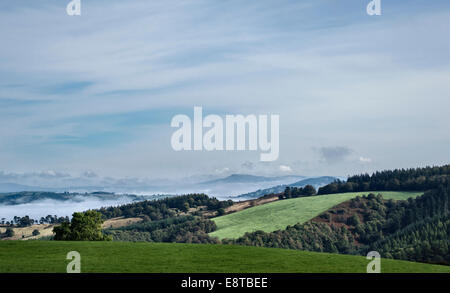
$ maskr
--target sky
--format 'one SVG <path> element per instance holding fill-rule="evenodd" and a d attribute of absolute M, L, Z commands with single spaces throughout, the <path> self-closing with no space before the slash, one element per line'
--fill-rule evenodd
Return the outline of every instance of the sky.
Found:
<path fill-rule="evenodd" d="M 264 175 L 343 176 L 377 170 L 447 164 L 450 157 L 450 114 L 450 1 L 418 1 L 382 0 L 382 16 L 368 16 L 366 11 L 367 0 L 329 1 L 320 0 L 302 1 L 279 0 L 275 1 L 210 0 L 156 1 L 81 0 L 81 16 L 68 16 L 65 9 L 70 0 L 15 1 L 0 1 L 0 181 L 44 185 L 50 185 L 63 177 L 65 182 L 95 178 L 123 180 L 159 180 L 200 176 L 223 176 L 235 173 Z M 170 127 L 171 118 L 179 113 L 193 117 L 194 106 L 201 106 L 206 114 L 226 115 L 277 114 L 280 118 L 280 157 L 274 162 L 259 162 L 260 151 L 174 151 L 169 143 L 174 129 Z"/>

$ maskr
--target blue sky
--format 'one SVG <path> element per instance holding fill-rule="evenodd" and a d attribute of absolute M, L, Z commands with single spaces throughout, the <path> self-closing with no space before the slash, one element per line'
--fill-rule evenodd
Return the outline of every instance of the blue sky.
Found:
<path fill-rule="evenodd" d="M 330 1 L 114 1 L 82 1 L 82 16 L 71 17 L 64 14 L 68 0 L 44 1 L 1 1 L 0 6 L 0 169 L 6 174 L 62 172 L 75 176 L 90 171 L 102 176 L 163 178 L 190 176 L 203 173 L 222 175 L 235 172 L 261 174 L 344 175 L 381 169 L 448 163 L 450 155 L 449 111 L 450 105 L 450 1 L 418 1 L 382 0 L 382 16 L 368 16 L 365 10 L 368 0 Z M 259 152 L 174 152 L 170 146 L 170 121 L 174 114 L 192 114 L 193 106 L 202 106 L 207 114 L 261 114 L 276 113 L 280 115 L 280 158 L 272 163 L 258 163 Z"/>

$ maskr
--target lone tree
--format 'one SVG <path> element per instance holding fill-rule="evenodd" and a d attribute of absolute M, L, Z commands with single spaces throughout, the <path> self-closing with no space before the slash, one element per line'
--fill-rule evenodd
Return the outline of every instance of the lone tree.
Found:
<path fill-rule="evenodd" d="M 13 229 L 11 228 L 7 228 L 5 232 L 5 237 L 13 237 L 14 235 L 15 234 Z"/>
<path fill-rule="evenodd" d="M 90 210 L 82 213 L 77 212 L 73 214 L 71 222 L 63 222 L 61 225 L 54 227 L 53 231 L 55 234 L 54 240 L 79 241 L 107 241 L 112 240 L 110 236 L 105 236 L 102 232 L 101 224 L 103 224 L 102 215 L 98 212 Z"/>

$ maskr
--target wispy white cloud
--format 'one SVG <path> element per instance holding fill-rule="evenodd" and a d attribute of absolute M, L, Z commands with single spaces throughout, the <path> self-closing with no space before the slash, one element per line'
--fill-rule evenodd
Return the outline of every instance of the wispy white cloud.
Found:
<path fill-rule="evenodd" d="M 279 168 L 280 171 L 285 172 L 292 172 L 292 168 L 290 166 L 286 165 L 280 165 Z"/>
<path fill-rule="evenodd" d="M 370 158 L 364 157 L 360 156 L 362 157 L 359 157 L 359 161 L 363 163 L 371 163 L 372 161 L 372 159 Z"/>

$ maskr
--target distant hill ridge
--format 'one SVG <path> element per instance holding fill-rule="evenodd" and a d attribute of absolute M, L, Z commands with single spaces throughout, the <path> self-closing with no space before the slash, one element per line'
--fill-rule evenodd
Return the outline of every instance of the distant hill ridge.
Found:
<path fill-rule="evenodd" d="M 280 193 L 284 191 L 286 187 L 303 187 L 307 185 L 311 185 L 318 189 L 318 188 L 327 185 L 339 179 L 337 177 L 327 176 L 320 176 L 322 177 L 306 178 L 291 184 L 287 184 L 279 185 L 265 189 L 261 189 L 256 191 L 240 195 L 236 198 L 257 198 L 269 194 L 276 193 Z"/>
<path fill-rule="evenodd" d="M 37 201 L 45 200 L 68 201 L 70 200 L 75 201 L 81 201 L 94 198 L 101 200 L 107 200 L 114 199 L 120 197 L 128 197 L 132 201 L 144 200 L 148 198 L 141 196 L 129 194 L 125 195 L 105 192 L 79 193 L 69 193 L 67 192 L 61 193 L 42 191 L 24 191 L 20 192 L 4 193 L 0 194 L 0 205 L 15 205 L 29 203 Z"/>
<path fill-rule="evenodd" d="M 227 177 L 203 182 L 200 184 L 207 184 L 228 183 L 248 183 L 261 182 L 272 181 L 285 180 L 289 178 L 304 178 L 304 176 L 293 175 L 283 176 L 267 177 L 269 176 L 261 176 L 245 174 L 232 174 Z"/>

